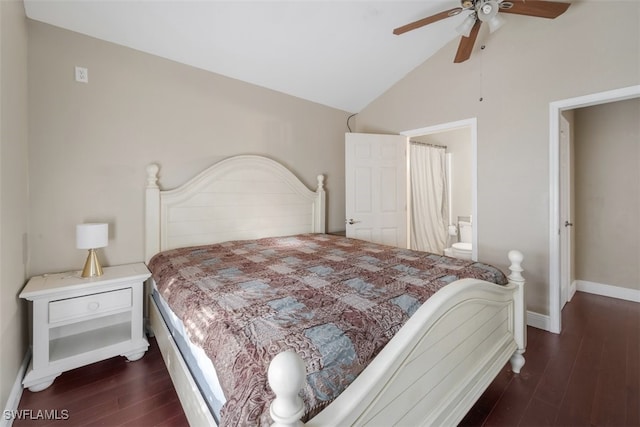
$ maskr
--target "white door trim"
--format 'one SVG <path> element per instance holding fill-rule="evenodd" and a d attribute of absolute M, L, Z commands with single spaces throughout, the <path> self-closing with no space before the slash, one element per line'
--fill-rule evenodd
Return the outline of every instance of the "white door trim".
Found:
<path fill-rule="evenodd" d="M 549 224 L 549 292 L 550 332 L 561 333 L 561 298 L 560 279 L 561 275 L 560 266 L 560 220 L 560 157 L 559 153 L 560 135 L 560 113 L 565 110 L 596 105 L 640 97 L 640 85 L 636 85 L 574 98 L 551 102 L 549 106 L 549 174 L 549 193 L 550 197 Z"/>
<path fill-rule="evenodd" d="M 471 149 L 472 165 L 471 176 L 472 182 L 471 186 L 472 194 L 472 215 L 474 226 L 472 229 L 472 259 L 478 261 L 478 231 L 479 227 L 477 205 L 477 117 L 451 122 L 400 132 L 400 134 L 408 137 L 408 138 L 437 133 L 445 131 L 450 131 L 462 128 L 469 127 L 471 136 Z"/>
<path fill-rule="evenodd" d="M 573 175 L 572 165 L 573 149 L 571 146 L 571 125 L 564 115 L 560 114 L 560 126 L 559 130 L 560 134 L 559 146 L 560 158 L 560 168 L 559 172 L 560 180 L 559 194 L 560 210 L 560 268 L 561 310 L 573 295 L 570 291 L 571 285 L 573 281 L 572 271 L 573 257 L 573 226 L 574 220 L 571 200 Z"/>

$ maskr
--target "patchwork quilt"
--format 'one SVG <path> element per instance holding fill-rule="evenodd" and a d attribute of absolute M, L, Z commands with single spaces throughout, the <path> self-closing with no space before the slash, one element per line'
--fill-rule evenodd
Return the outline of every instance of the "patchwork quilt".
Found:
<path fill-rule="evenodd" d="M 270 425 L 269 404 L 275 396 L 267 384 L 267 371 L 270 361 L 280 352 L 293 349 L 306 363 L 307 381 L 301 394 L 307 409 L 304 422 L 323 409 L 349 385 L 421 305 L 444 285 L 467 276 L 504 285 L 508 281 L 502 272 L 489 265 L 323 234 L 306 234 L 295 236 L 244 241 L 234 241 L 206 246 L 170 250 L 156 255 L 149 264 L 159 292 L 182 321 L 192 342 L 201 347 L 212 360 L 227 400 L 221 411 L 220 426 L 251 425 Z"/>

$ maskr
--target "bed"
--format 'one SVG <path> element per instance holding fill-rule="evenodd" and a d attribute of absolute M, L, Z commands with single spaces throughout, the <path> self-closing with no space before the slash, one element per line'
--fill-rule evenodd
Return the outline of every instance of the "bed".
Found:
<path fill-rule="evenodd" d="M 185 253 L 194 253 L 210 264 L 228 258 L 226 251 L 243 256 L 230 267 L 218 268 L 234 281 L 238 271 L 265 260 L 272 254 L 277 263 L 254 272 L 259 275 L 269 269 L 270 275 L 240 279 L 257 301 L 272 301 L 263 294 L 273 290 L 265 285 L 280 281 L 273 274 L 292 273 L 296 279 L 282 279 L 284 290 L 297 298 L 320 285 L 327 270 L 344 270 L 371 273 L 366 280 L 353 280 L 347 285 L 361 293 L 379 294 L 369 288 L 369 282 L 384 281 L 378 269 L 405 269 L 392 280 L 394 293 L 400 281 L 414 290 L 439 281 L 442 286 L 430 290 L 426 300 L 417 304 L 400 291 L 389 298 L 410 313 L 400 324 L 388 327 L 393 331 L 387 344 L 372 351 L 373 360 L 362 366 L 348 386 L 319 405 L 309 397 L 309 389 L 333 389 L 333 385 L 317 388 L 318 362 L 296 346 L 307 348 L 309 344 L 273 345 L 266 343 L 264 373 L 254 373 L 258 366 L 241 358 L 252 378 L 268 378 L 269 385 L 245 400 L 253 402 L 262 393 L 272 401 L 256 405 L 266 411 L 251 420 L 268 420 L 278 426 L 311 425 L 456 425 L 508 361 L 516 374 L 523 367 L 526 342 L 522 256 L 518 251 L 509 251 L 510 273 L 502 285 L 487 281 L 493 268 L 429 254 L 416 254 L 401 248 L 385 248 L 364 242 L 325 234 L 325 203 L 324 176 L 318 175 L 316 191 L 309 190 L 292 172 L 273 160 L 259 156 L 236 156 L 217 163 L 180 187 L 164 191 L 158 186 L 158 165 L 147 166 L 145 241 L 145 261 L 155 265 L 166 254 L 176 254 L 179 260 L 170 265 L 187 265 L 180 277 L 192 275 L 199 280 L 199 289 L 225 287 L 221 276 L 205 283 L 200 268 L 189 265 Z M 238 399 L 232 394 L 225 405 L 224 392 L 216 404 L 209 396 L 220 393 L 220 382 L 226 386 L 230 382 L 223 370 L 213 374 L 215 384 L 202 386 L 206 362 L 193 362 L 194 356 L 185 350 L 185 334 L 177 331 L 163 299 L 190 300 L 181 310 L 200 299 L 175 286 L 174 297 L 163 282 L 164 272 L 174 268 L 165 266 L 156 271 L 148 289 L 148 327 L 154 334 L 191 426 L 217 425 L 221 407 L 228 413 Z M 324 300 L 325 307 L 348 303 L 342 308 L 369 304 L 350 294 L 334 301 L 330 298 L 344 290 L 327 287 L 330 291 L 310 299 Z M 432 262 L 438 270 L 437 279 L 409 277 L 406 270 L 420 270 L 421 262 Z M 221 301 L 230 306 L 237 298 L 217 295 L 208 302 L 209 307 Z M 223 350 L 210 357 L 221 364 L 234 364 Z M 251 327 L 258 330 L 258 341 L 278 334 L 267 328 Z M 231 350 L 234 335 L 218 335 L 216 339 Z M 298 304 L 281 295 L 273 301 L 287 301 L 285 312 Z M 272 252 L 272 242 L 289 250 L 283 254 Z M 470 268 L 471 278 L 459 278 L 457 271 Z M 355 259 L 358 265 L 341 268 L 346 258 Z M 382 258 L 392 261 L 388 268 L 376 264 Z M 271 309 L 264 304 L 252 310 L 263 313 Z M 309 330 L 298 317 L 291 324 Z M 234 326 L 231 320 L 222 319 L 218 324 Z M 187 329 L 193 331 L 194 320 L 187 320 Z M 373 312 L 393 318 L 377 307 Z M 295 288 L 297 282 L 305 282 L 306 288 Z M 322 342 L 324 331 L 315 337 Z M 343 275 L 338 282 L 349 282 Z M 232 416 L 233 424 L 242 422 Z M 317 258 L 327 262 L 317 265 Z"/>

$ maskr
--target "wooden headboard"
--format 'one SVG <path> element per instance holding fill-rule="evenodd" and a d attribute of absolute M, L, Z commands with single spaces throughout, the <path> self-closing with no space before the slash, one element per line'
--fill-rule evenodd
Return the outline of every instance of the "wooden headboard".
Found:
<path fill-rule="evenodd" d="M 240 155 L 223 160 L 213 165 L 181 186 L 171 190 L 161 190 L 158 184 L 159 165 L 153 164 L 147 166 L 147 177 L 145 215 L 145 261 L 149 261 L 151 257 L 162 250 L 234 240 L 255 239 L 263 237 L 291 235 L 312 232 L 325 233 L 325 204 L 324 175 L 317 175 L 317 190 L 311 191 L 290 171 L 278 162 L 264 157 L 252 155 Z"/>

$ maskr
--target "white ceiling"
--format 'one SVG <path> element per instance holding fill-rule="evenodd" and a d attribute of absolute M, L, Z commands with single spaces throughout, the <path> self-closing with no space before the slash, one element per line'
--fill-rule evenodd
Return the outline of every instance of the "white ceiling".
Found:
<path fill-rule="evenodd" d="M 349 112 L 358 112 L 450 41 L 459 37 L 454 28 L 466 17 L 464 13 L 399 36 L 391 34 L 394 28 L 459 5 L 458 0 L 388 1 L 350 0 L 291 0 L 285 1 L 197 0 L 24 0 L 26 13 L 30 18 L 193 66 Z"/>

